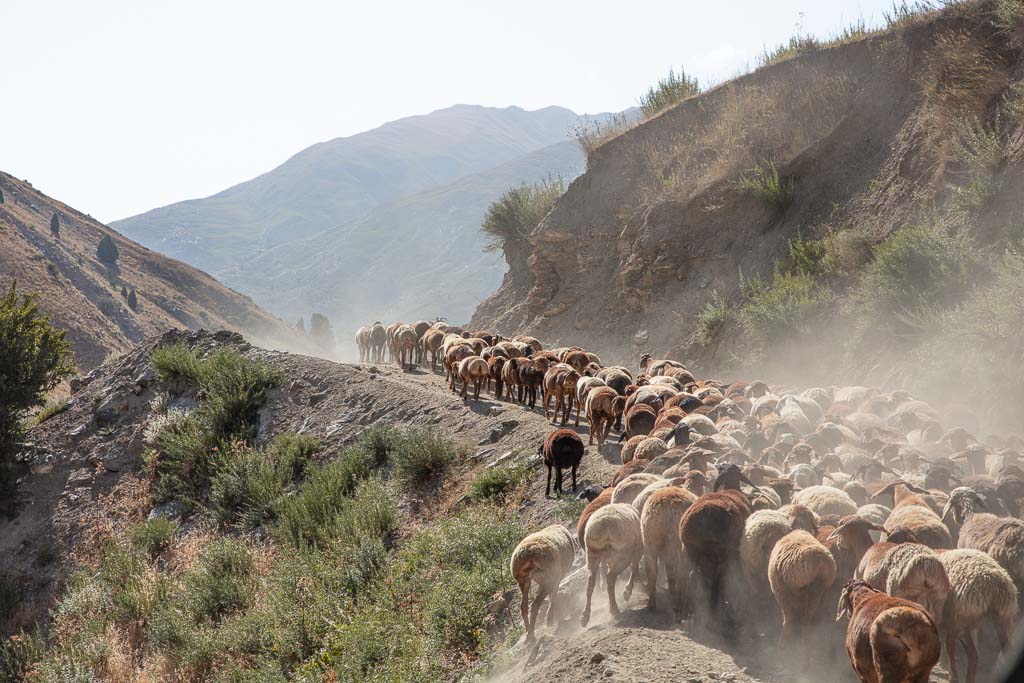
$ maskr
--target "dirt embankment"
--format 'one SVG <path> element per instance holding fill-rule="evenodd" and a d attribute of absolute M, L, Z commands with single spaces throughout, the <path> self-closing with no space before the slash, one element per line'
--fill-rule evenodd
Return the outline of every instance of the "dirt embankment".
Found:
<path fill-rule="evenodd" d="M 862 229 L 876 241 L 942 205 L 954 181 L 962 182 L 953 150 L 962 131 L 956 121 L 991 121 L 995 107 L 1019 82 L 1023 72 L 1018 31 L 998 27 L 981 2 L 850 42 L 831 45 L 772 64 L 684 101 L 607 142 L 590 156 L 587 172 L 575 181 L 526 243 L 511 244 L 505 253 L 510 267 L 500 290 L 479 305 L 471 324 L 475 327 L 533 334 L 556 343 L 600 346 L 617 357 L 636 359 L 644 352 L 680 358 L 707 374 L 719 370 L 736 348 L 726 340 L 700 347 L 690 342 L 697 313 L 717 294 L 727 303 L 743 299 L 742 281 L 761 276 L 770 280 L 776 263 L 788 264 L 790 240 L 819 238 L 833 230 Z M 989 213 L 972 227 L 977 244 L 988 245 L 996 239 L 994 223 L 1023 213 L 1020 190 L 1024 176 L 1019 133 L 1010 133 L 998 192 L 988 200 Z M 738 186 L 741 177 L 770 161 L 783 179 L 792 179 L 792 202 L 781 211 Z"/>

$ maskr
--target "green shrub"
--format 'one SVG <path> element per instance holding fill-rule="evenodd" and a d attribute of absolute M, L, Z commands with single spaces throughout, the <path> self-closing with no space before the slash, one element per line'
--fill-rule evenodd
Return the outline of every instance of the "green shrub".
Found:
<path fill-rule="evenodd" d="M 815 275 L 821 272 L 822 268 L 821 264 L 826 255 L 826 242 L 817 240 L 804 240 L 799 234 L 796 239 L 789 240 L 788 245 L 789 254 L 798 273 Z"/>
<path fill-rule="evenodd" d="M 748 174 L 741 178 L 738 185 L 739 189 L 748 192 L 761 201 L 781 213 L 785 211 L 792 202 L 794 194 L 794 183 L 791 178 L 781 177 L 774 162 L 756 165 Z"/>
<path fill-rule="evenodd" d="M 572 133 L 578 145 L 586 158 L 589 169 L 593 155 L 602 145 L 631 128 L 635 122 L 635 118 L 624 112 L 610 116 L 583 120 L 573 129 Z"/>
<path fill-rule="evenodd" d="M 178 533 L 179 524 L 164 517 L 159 516 L 131 526 L 128 531 L 128 537 L 133 547 L 137 549 L 153 560 L 167 550 Z"/>
<path fill-rule="evenodd" d="M 13 488 L 14 481 L 10 468 L 10 462 L 22 433 L 24 413 L 31 408 L 44 405 L 46 394 L 75 371 L 75 362 L 66 333 L 54 327 L 47 315 L 42 312 L 36 299 L 30 295 L 19 295 L 13 282 L 5 294 L 0 295 L 0 391 L 3 395 L 0 405 L 0 502 L 0 513 L 10 513 L 14 504 Z"/>
<path fill-rule="evenodd" d="M 861 338 L 871 338 L 880 334 L 888 339 L 910 341 L 920 334 L 914 318 L 937 307 L 946 307 L 957 302 L 969 288 L 971 274 L 978 264 L 969 236 L 963 232 L 949 233 L 942 225 L 910 226 L 897 231 L 875 248 L 874 259 L 865 271 L 861 281 L 853 295 L 855 313 Z"/>
<path fill-rule="evenodd" d="M 677 74 L 671 67 L 668 75 L 657 82 L 656 86 L 651 86 L 646 94 L 640 100 L 640 106 L 644 117 L 649 117 L 688 97 L 701 92 L 698 80 L 688 76 L 682 67 Z"/>
<path fill-rule="evenodd" d="M 806 274 L 793 274 L 776 271 L 770 284 L 758 279 L 745 284 L 747 299 L 738 310 L 737 318 L 748 338 L 760 343 L 771 343 L 787 337 L 806 332 L 808 322 L 816 320 L 828 307 L 832 300 L 832 293 L 828 288 L 815 282 L 813 276 Z"/>
<path fill-rule="evenodd" d="M 759 66 L 765 66 L 779 62 L 804 53 L 814 51 L 820 47 L 820 43 L 815 37 L 808 35 L 798 35 L 789 37 L 787 42 L 771 50 L 766 49 L 758 59 Z"/>
<path fill-rule="evenodd" d="M 196 353 L 182 341 L 155 347 L 150 355 L 150 362 L 159 380 L 166 382 L 172 382 L 181 381 L 194 384 L 198 382 L 198 368 L 200 361 Z"/>
<path fill-rule="evenodd" d="M 0 639 L 0 683 L 21 683 L 30 680 L 29 674 L 35 668 L 35 664 L 42 660 L 45 654 L 45 639 L 40 635 L 23 632 Z"/>
<path fill-rule="evenodd" d="M 104 234 L 97 246 L 97 258 L 103 263 L 111 266 L 115 265 L 119 256 L 119 251 L 116 245 L 109 235 Z"/>
<path fill-rule="evenodd" d="M 703 347 L 708 346 L 714 339 L 718 332 L 734 315 L 733 307 L 719 295 L 715 290 L 711 297 L 698 312 L 694 318 L 692 336 L 693 341 Z"/>
<path fill-rule="evenodd" d="M 487 248 L 490 252 L 499 250 L 508 242 L 522 242 L 534 229 L 551 209 L 556 201 L 565 191 L 563 179 L 550 177 L 537 183 L 530 185 L 524 183 L 507 191 L 496 201 L 490 205 L 481 227 L 487 241 Z"/>
<path fill-rule="evenodd" d="M 242 542 L 232 539 L 222 539 L 211 544 L 201 557 L 198 567 L 190 571 L 184 578 L 185 592 L 183 598 L 189 613 L 195 622 L 211 621 L 216 622 L 227 614 L 251 606 L 255 593 L 254 577 L 255 571 L 253 559 L 249 550 Z"/>
<path fill-rule="evenodd" d="M 186 419 L 170 421 L 155 439 L 155 453 L 148 460 L 154 477 L 153 494 L 157 501 L 177 500 L 195 505 L 207 499 L 213 476 L 226 469 L 238 456 L 240 442 L 243 446 L 255 436 L 259 409 L 266 403 L 269 391 L 284 381 L 280 371 L 262 362 L 247 359 L 234 350 L 222 349 L 203 360 L 198 360 L 192 351 L 180 344 L 156 348 L 151 355 L 151 361 L 159 376 L 167 379 L 180 378 L 197 384 L 205 393 L 200 405 Z"/>
<path fill-rule="evenodd" d="M 241 529 L 252 530 L 273 520 L 275 507 L 289 491 L 294 482 L 303 476 L 312 457 L 320 447 L 319 442 L 312 438 L 286 432 L 277 436 L 266 449 L 234 448 L 229 456 L 220 460 L 220 466 L 211 479 L 209 499 L 209 507 L 218 521 L 225 524 L 237 524 Z"/>
<path fill-rule="evenodd" d="M 404 485 L 419 486 L 443 471 L 462 454 L 459 445 L 432 428 L 411 428 L 402 437 L 391 454 L 395 475 Z"/>
<path fill-rule="evenodd" d="M 390 495 L 379 480 L 356 481 L 355 491 L 349 469 L 338 460 L 321 467 L 312 468 L 298 494 L 282 499 L 277 512 L 278 522 L 273 531 L 276 536 L 296 548 L 324 548 L 333 540 L 341 539 L 349 543 L 364 535 L 382 538 L 397 526 L 398 516 L 397 509 Z"/>
<path fill-rule="evenodd" d="M 578 500 L 574 497 L 560 498 L 554 509 L 554 515 L 558 520 L 575 525 L 587 504 L 587 500 Z"/>
<path fill-rule="evenodd" d="M 495 467 L 486 469 L 477 476 L 470 484 L 468 494 L 471 499 L 478 501 L 500 498 L 515 489 L 530 477 L 531 469 L 528 465 L 515 465 L 508 467 Z"/>

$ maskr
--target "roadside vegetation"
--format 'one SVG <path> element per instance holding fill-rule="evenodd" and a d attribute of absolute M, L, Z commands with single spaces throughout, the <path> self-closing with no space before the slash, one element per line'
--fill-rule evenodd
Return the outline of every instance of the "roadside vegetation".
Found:
<path fill-rule="evenodd" d="M 565 185 L 563 179 L 550 177 L 535 184 L 524 184 L 509 189 L 497 200 L 490 205 L 482 225 L 482 230 L 488 242 L 487 249 L 491 251 L 499 250 L 511 244 L 524 244 L 528 236 L 553 207 L 555 202 L 565 191 Z"/>
<path fill-rule="evenodd" d="M 446 680 L 469 666 L 484 666 L 499 643 L 518 634 L 511 622 L 489 615 L 486 606 L 512 585 L 507 558 L 526 530 L 504 507 L 495 506 L 530 475 L 526 467 L 495 468 L 478 477 L 459 512 L 418 528 L 403 529 L 402 498 L 420 496 L 466 455 L 464 448 L 432 429 L 373 426 L 337 453 L 325 453 L 320 443 L 303 435 L 285 433 L 260 446 L 254 440 L 259 410 L 282 377 L 268 365 L 228 350 L 203 357 L 183 344 L 157 348 L 150 357 L 157 374 L 173 391 L 153 401 L 155 429 L 147 429 L 152 502 L 162 512 L 109 537 L 94 563 L 76 570 L 54 611 L 49 633 L 23 633 L 6 643 L 0 681 L 19 680 L 29 671 L 36 681 L 159 679 L 237 681 Z M 174 415 L 174 396 L 198 391 L 201 398 L 192 412 Z"/>

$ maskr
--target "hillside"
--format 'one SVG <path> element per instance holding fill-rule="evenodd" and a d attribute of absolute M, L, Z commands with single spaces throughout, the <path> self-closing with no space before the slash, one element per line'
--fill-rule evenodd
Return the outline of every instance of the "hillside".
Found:
<path fill-rule="evenodd" d="M 96 221 L 34 189 L 30 184 L 0 171 L 0 190 L 4 194 L 0 210 L 0 283 L 5 289 L 16 279 L 21 292 L 37 294 L 43 308 L 59 327 L 68 331 L 80 369 L 92 369 L 109 355 L 122 353 L 143 338 L 173 327 L 228 329 L 243 331 L 270 346 L 291 347 L 299 342 L 286 324 L 259 308 L 252 300 L 227 288 L 203 272 L 146 249 Z M 97 257 L 97 247 L 102 237 L 110 236 L 120 253 L 115 266 L 104 265 Z M 132 310 L 121 289 L 137 294 L 137 310 Z M 59 238 L 51 234 L 51 221 L 55 212 L 59 217 Z"/>
<path fill-rule="evenodd" d="M 494 167 L 565 139 L 578 116 L 565 108 L 552 107 L 530 112 L 517 107 L 499 109 L 459 104 L 429 114 L 400 119 L 363 133 L 319 143 L 301 151 L 273 170 L 207 198 L 184 201 L 111 223 L 113 227 L 144 245 L 220 276 L 222 271 L 246 262 L 250 257 L 273 246 L 307 238 L 360 217 L 380 204 L 453 182 L 458 178 Z"/>
<path fill-rule="evenodd" d="M 488 170 L 463 177 L 452 183 L 380 205 L 358 219 L 304 240 L 270 249 L 247 264 L 224 272 L 224 278 L 272 311 L 284 315 L 294 312 L 321 311 L 330 317 L 344 349 L 359 326 L 372 319 L 415 320 L 445 314 L 456 320 L 468 320 L 475 306 L 499 285 L 505 266 L 501 253 L 487 252 L 479 226 L 490 203 L 509 187 L 557 175 L 570 180 L 582 172 L 583 156 L 576 144 L 565 140 Z"/>
<path fill-rule="evenodd" d="M 622 358 L 666 353 L 708 372 L 752 367 L 777 380 L 901 382 L 931 396 L 1002 386 L 1008 376 L 1018 396 L 1021 384 L 1013 341 L 1024 321 L 1015 293 L 988 283 L 1018 282 L 1024 172 L 1021 39 L 1024 23 L 1017 3 L 957 3 L 941 13 L 913 13 L 895 18 L 887 31 L 781 50 L 763 67 L 682 102 L 615 136 L 589 153 L 588 171 L 576 180 L 530 237 L 528 248 L 506 253 L 511 268 L 498 291 L 476 309 L 473 327 L 524 330 L 557 342 L 600 343 Z M 962 370 L 949 373 L 949 358 Z M 955 329 L 970 320 L 974 329 Z"/>

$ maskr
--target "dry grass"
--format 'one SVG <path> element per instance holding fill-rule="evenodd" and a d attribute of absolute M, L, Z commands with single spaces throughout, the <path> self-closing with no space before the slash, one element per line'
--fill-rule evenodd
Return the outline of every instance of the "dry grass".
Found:
<path fill-rule="evenodd" d="M 639 144 L 632 150 L 636 167 L 642 169 L 646 177 L 640 179 L 643 204 L 670 198 L 685 201 L 715 182 L 737 177 L 766 159 L 775 159 L 783 163 L 831 130 L 846 112 L 853 83 L 843 74 L 827 74 L 810 67 L 797 66 L 785 79 L 772 79 L 760 86 L 744 82 L 725 86 L 722 90 L 694 101 L 693 106 L 706 110 L 697 119 L 708 122 L 677 131 L 667 140 L 649 140 Z"/>

